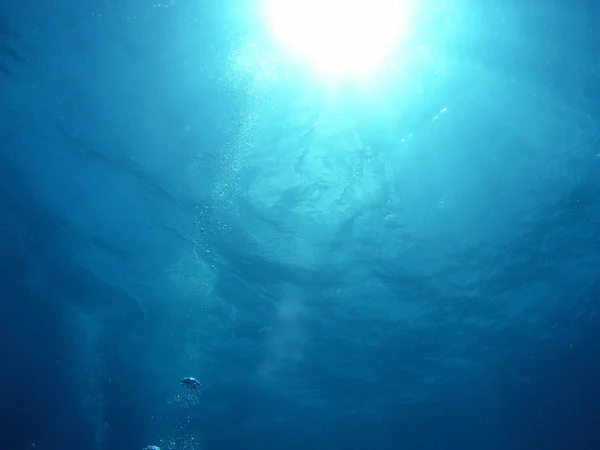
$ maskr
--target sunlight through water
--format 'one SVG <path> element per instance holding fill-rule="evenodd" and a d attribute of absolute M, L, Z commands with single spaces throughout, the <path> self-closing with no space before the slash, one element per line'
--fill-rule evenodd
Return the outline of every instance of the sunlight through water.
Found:
<path fill-rule="evenodd" d="M 350 77 L 368 77 L 390 64 L 390 57 L 408 35 L 412 15 L 409 2 L 400 0 L 264 0 L 263 5 L 265 18 L 271 31 L 286 52 L 308 64 L 321 75 L 343 78 Z"/>

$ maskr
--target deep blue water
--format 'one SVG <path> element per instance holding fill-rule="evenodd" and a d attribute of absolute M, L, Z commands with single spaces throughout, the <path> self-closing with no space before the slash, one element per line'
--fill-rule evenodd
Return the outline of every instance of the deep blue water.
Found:
<path fill-rule="evenodd" d="M 262 30 L 252 1 L 175 0 L 163 5 L 138 0 L 86 2 L 6 1 L 0 8 L 0 448 L 10 450 L 139 450 L 154 444 L 165 450 L 286 449 L 600 450 L 600 2 L 424 0 L 412 40 L 405 45 L 402 64 L 366 86 L 322 83 L 300 67 L 280 60 Z M 189 375 L 203 383 L 201 394 L 186 391 L 178 382 Z"/>

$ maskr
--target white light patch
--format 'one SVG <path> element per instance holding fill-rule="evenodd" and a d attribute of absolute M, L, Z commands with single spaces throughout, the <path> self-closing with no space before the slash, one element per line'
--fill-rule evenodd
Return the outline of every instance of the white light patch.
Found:
<path fill-rule="evenodd" d="M 275 37 L 292 53 L 312 65 L 320 72 L 327 75 L 367 75 L 383 65 L 402 39 L 407 36 L 411 17 L 408 0 L 264 0 L 266 18 Z"/>

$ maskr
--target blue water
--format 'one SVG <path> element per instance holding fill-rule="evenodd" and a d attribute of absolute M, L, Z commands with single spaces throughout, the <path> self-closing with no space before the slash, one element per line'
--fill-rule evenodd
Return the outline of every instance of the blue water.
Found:
<path fill-rule="evenodd" d="M 368 83 L 322 81 L 303 65 L 285 59 L 270 41 L 252 1 L 143 1 L 55 2 L 7 0 L 0 11 L 0 447 L 9 450 L 139 450 L 154 444 L 163 450 L 288 449 L 490 449 L 600 449 L 600 33 L 600 4 L 590 1 L 484 2 L 471 0 L 423 1 L 410 39 L 398 50 L 393 63 Z M 180 386 L 181 377 L 196 377 L 203 385 L 200 394 Z"/>

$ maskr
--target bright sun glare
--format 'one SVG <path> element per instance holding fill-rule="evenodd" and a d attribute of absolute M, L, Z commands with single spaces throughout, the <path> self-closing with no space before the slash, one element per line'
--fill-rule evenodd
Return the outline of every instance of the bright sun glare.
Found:
<path fill-rule="evenodd" d="M 310 64 L 320 73 L 332 76 L 364 76 L 381 67 L 394 50 L 400 40 L 406 36 L 410 18 L 407 0 L 264 0 L 266 18 L 275 37 L 295 56 Z"/>

